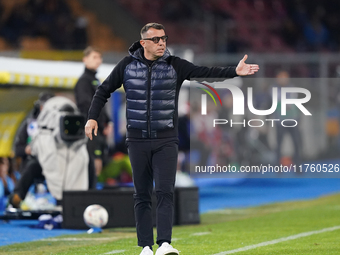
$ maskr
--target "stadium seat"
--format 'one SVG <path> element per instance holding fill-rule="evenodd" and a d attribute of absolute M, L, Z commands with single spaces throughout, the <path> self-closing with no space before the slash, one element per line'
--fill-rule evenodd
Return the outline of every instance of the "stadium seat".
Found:
<path fill-rule="evenodd" d="M 80 16 L 85 17 L 88 21 L 87 31 L 89 43 L 91 45 L 99 48 L 104 51 L 125 51 L 127 46 L 125 42 L 122 38 L 117 37 L 109 26 L 99 21 L 97 16 L 89 10 L 85 10 L 78 0 L 74 0 L 70 1 L 67 1 L 67 3 L 70 8 L 75 16 Z"/>
<path fill-rule="evenodd" d="M 1 37 L 0 38 L 0 51 L 9 50 L 10 48 L 6 41 L 6 40 Z"/>
<path fill-rule="evenodd" d="M 35 37 L 26 37 L 26 36 L 21 38 L 21 46 L 22 50 L 48 50 L 52 48 L 48 39 L 44 37 L 39 37 L 33 38 Z"/>

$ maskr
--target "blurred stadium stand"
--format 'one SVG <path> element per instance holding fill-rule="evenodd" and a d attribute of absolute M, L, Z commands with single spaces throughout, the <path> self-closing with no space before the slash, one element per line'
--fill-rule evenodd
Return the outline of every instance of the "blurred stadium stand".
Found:
<path fill-rule="evenodd" d="M 145 0 L 138 1 L 128 0 L 118 0 L 137 19 L 142 23 L 150 22 L 156 20 L 164 24 L 172 44 L 178 44 L 195 45 L 198 52 L 225 52 L 234 53 L 246 51 L 259 52 L 290 52 L 299 51 L 305 52 L 318 50 L 327 51 L 335 51 L 339 49 L 339 36 L 337 30 L 340 20 L 336 10 L 339 10 L 340 5 L 338 1 L 304 0 L 291 0 L 287 1 L 279 0 L 268 1 L 264 0 L 237 0 L 185 1 L 181 0 L 169 1 L 164 0 L 152 2 Z"/>
<path fill-rule="evenodd" d="M 156 21 L 165 25 L 171 44 L 191 47 L 197 53 L 209 52 L 232 53 L 248 52 L 267 53 L 311 52 L 315 51 L 328 52 L 334 52 L 339 49 L 340 37 L 337 31 L 340 21 L 337 11 L 340 7 L 340 2 L 333 0 L 328 1 L 314 0 L 291 0 L 287 1 L 279 0 L 268 1 L 264 0 L 214 0 L 188 1 L 180 0 L 168 1 L 162 0 L 156 1 L 138 0 L 103 0 L 99 1 L 83 0 L 74 0 L 70 1 L 60 0 L 0 0 L 0 50 L 18 49 L 27 50 L 42 50 L 55 49 L 70 50 L 83 49 L 87 44 L 99 47 L 104 51 L 126 52 L 126 48 L 134 41 L 138 39 L 138 33 L 141 26 L 146 23 Z"/>
<path fill-rule="evenodd" d="M 34 0 L 0 0 L 0 50 L 18 49 L 25 50 L 48 50 L 52 49 L 73 50 L 82 50 L 89 44 L 100 48 L 104 51 L 123 51 L 126 47 L 124 40 L 114 35 L 109 26 L 98 21 L 97 17 L 94 13 L 83 8 L 78 0 L 67 1 L 61 0 L 48 0 L 44 1 Z"/>

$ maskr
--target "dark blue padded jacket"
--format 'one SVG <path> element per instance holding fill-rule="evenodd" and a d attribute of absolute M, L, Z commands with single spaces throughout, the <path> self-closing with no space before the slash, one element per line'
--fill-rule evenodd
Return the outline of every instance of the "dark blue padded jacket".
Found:
<path fill-rule="evenodd" d="M 126 95 L 127 138 L 137 138 L 148 139 L 178 137 L 178 99 L 179 91 L 184 80 L 189 80 L 195 78 L 232 78 L 236 76 L 236 67 L 200 67 L 178 57 L 172 56 L 167 49 L 163 56 L 153 62 L 147 61 L 144 57 L 144 51 L 138 40 L 129 49 L 129 55 L 119 62 L 107 78 L 97 89 L 92 101 L 88 116 L 88 119 L 92 119 L 97 120 L 101 110 L 112 92 L 119 88 L 123 85 Z"/>

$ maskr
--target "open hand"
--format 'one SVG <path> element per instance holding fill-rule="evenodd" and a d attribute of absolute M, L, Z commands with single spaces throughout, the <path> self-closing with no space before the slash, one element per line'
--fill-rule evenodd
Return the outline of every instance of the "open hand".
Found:
<path fill-rule="evenodd" d="M 258 71 L 259 70 L 259 66 L 256 64 L 246 64 L 245 62 L 248 57 L 247 53 L 243 58 L 244 59 L 241 59 L 236 68 L 236 71 L 237 75 L 242 76 L 252 75 Z"/>

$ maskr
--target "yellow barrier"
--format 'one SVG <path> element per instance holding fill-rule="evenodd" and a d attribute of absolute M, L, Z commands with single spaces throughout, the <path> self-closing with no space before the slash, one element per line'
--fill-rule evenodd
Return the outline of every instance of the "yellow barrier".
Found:
<path fill-rule="evenodd" d="M 73 89 L 78 79 L 79 78 L 71 77 L 60 77 L 46 76 L 32 75 L 16 73 L 6 72 L 0 72 L 0 84 L 4 84 L 21 85 L 28 86 L 43 87 L 56 88 Z"/>
<path fill-rule="evenodd" d="M 0 157 L 6 157 L 13 156 L 12 148 L 17 129 L 18 129 L 23 119 L 25 118 L 26 114 L 25 112 L 12 112 L 8 113 L 0 113 Z"/>
<path fill-rule="evenodd" d="M 53 60 L 66 61 L 64 60 L 73 61 L 81 61 L 83 57 L 83 51 L 62 51 L 42 50 L 34 50 L 30 51 L 21 51 L 20 54 L 20 58 L 33 59 L 49 60 Z"/>

